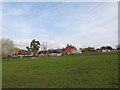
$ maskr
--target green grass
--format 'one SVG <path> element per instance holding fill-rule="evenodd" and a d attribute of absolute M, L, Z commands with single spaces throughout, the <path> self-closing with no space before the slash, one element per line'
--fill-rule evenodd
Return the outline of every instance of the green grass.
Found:
<path fill-rule="evenodd" d="M 82 55 L 80 54 L 68 56 L 54 57 L 44 57 L 33 60 L 30 58 L 14 59 L 8 60 L 4 60 L 3 63 L 3 84 L 2 82 L 3 88 L 118 88 L 118 56 L 116 52 L 111 52 L 106 55 Z"/>

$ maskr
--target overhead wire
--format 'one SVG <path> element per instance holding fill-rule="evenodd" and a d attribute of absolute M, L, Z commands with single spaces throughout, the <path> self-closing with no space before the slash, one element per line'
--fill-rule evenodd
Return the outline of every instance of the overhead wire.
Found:
<path fill-rule="evenodd" d="M 39 16 L 43 14 L 48 10 L 49 10 L 54 7 L 58 6 L 60 4 L 54 4 L 52 5 L 47 7 L 40 12 L 39 12 L 35 10 L 30 13 L 27 15 L 25 20 L 28 22 L 30 20 L 37 17 L 38 16 Z M 6 23 L 6 25 L 9 24 L 14 23 L 14 20 L 18 20 L 16 19 L 23 17 L 23 15 L 20 16 L 15 18 L 11 21 L 8 23 Z M 35 7 L 38 9 L 40 8 Z"/>
<path fill-rule="evenodd" d="M 87 17 L 84 16 L 84 18 L 81 19 L 81 17 L 79 17 L 79 18 L 75 19 L 75 21 L 71 23 L 67 27 L 71 26 L 71 25 L 73 26 L 74 25 L 79 22 L 81 23 L 85 23 L 86 25 L 88 22 L 87 22 L 89 18 L 90 19 L 90 17 L 93 18 L 92 20 L 95 20 L 97 18 L 97 16 L 96 17 L 93 17 L 94 14 L 92 14 L 92 13 L 96 13 L 99 14 L 99 17 L 101 15 L 104 13 L 102 11 L 106 9 L 108 9 L 114 6 L 114 5 L 116 5 L 116 3 L 113 4 L 109 6 L 104 6 L 102 9 L 96 10 L 95 11 L 93 10 L 93 12 L 91 13 L 92 15 L 91 15 Z M 81 20 L 81 22 L 79 20 Z M 89 13 L 90 14 L 90 13 Z"/>

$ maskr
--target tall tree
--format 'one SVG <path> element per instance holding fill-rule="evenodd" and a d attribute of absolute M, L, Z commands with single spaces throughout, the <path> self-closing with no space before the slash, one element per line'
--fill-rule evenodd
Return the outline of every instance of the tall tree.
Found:
<path fill-rule="evenodd" d="M 110 46 L 107 46 L 108 51 L 109 50 L 110 50 L 114 49 Z"/>
<path fill-rule="evenodd" d="M 36 56 L 37 52 L 39 51 L 40 45 L 39 41 L 37 41 L 34 39 L 33 39 L 30 44 L 30 48 L 29 46 L 26 47 L 29 52 L 30 50 L 33 54 L 33 56 Z"/>

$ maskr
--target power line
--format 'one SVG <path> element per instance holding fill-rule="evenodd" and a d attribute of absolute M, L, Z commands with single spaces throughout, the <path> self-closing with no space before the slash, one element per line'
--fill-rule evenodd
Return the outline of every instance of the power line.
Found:
<path fill-rule="evenodd" d="M 109 6 L 105 8 L 104 8 L 101 10 L 97 12 L 96 11 L 96 15 L 99 15 L 100 16 L 104 14 L 106 12 L 101 12 L 103 11 L 110 8 L 114 7 L 115 4 L 113 4 Z M 86 21 L 82 22 L 87 24 L 89 22 L 86 22 L 87 20 L 88 19 L 94 16 L 95 15 L 92 16 L 91 14 L 90 17 L 87 18 Z M 92 21 L 97 19 L 98 17 L 97 16 L 93 18 Z"/>
<path fill-rule="evenodd" d="M 89 23 L 87 22 L 90 17 L 93 17 L 92 14 L 91 16 L 86 18 L 84 15 L 84 18 L 80 19 L 82 18 L 80 17 L 73 22 L 67 26 L 67 27 L 71 28 L 69 26 L 73 25 L 77 23 L 80 21 L 78 20 L 83 20 L 81 19 L 85 20 L 80 22 L 83 23 Z M 102 10 L 104 10 L 108 8 L 112 7 L 117 4 L 115 3 L 116 4 L 112 4 L 112 5 L 107 7 L 107 6 L 104 7 L 100 10 L 102 11 L 98 11 L 95 13 L 99 13 L 97 14 L 101 15 L 103 14 Z M 92 21 L 96 19 L 98 17 L 94 17 L 93 20 Z M 95 9 L 95 11 L 96 11 L 96 10 Z M 93 10 L 93 12 L 94 12 L 94 11 Z M 101 14 L 101 12 L 102 12 L 102 13 Z M 75 23 L 75 22 L 76 22 L 76 23 Z"/>
<path fill-rule="evenodd" d="M 103 13 L 100 13 L 102 10 L 109 8 L 109 7 L 113 6 L 114 4 L 110 6 L 108 6 L 108 5 L 106 6 L 106 4 L 105 5 L 103 5 L 102 9 L 100 9 L 101 7 L 98 8 L 95 8 L 98 5 L 102 4 L 100 3 L 94 6 L 93 8 L 88 9 L 86 13 L 90 13 L 83 16 L 81 16 L 77 18 L 76 17 L 70 16 L 76 20 L 72 23 L 67 26 L 67 27 L 73 25 L 79 22 L 79 20 L 81 20 L 81 23 L 88 23 L 88 22 L 86 22 L 88 18 L 89 19 L 89 18 L 94 16 L 94 14 L 92 14 L 93 13 L 96 12 L 98 14 L 98 13 L 103 14 Z M 47 12 L 49 10 L 54 7 L 53 7 L 50 6 L 50 8 L 48 7 L 41 12 L 39 13 L 35 13 L 36 11 L 32 12 L 33 13 L 33 15 L 30 15 L 28 14 L 28 20 L 25 21 L 29 21 L 35 18 L 35 17 L 39 17 L 40 15 L 42 15 Z M 54 8 L 55 10 L 54 11 L 57 10 L 58 8 L 64 5 L 65 6 L 65 4 L 63 4 L 61 5 L 61 4 L 58 4 L 56 5 L 56 4 L 53 5 L 55 7 L 57 6 L 57 8 Z M 92 14 L 92 15 L 89 16 L 89 14 Z M 76 23 L 74 23 L 74 22 L 76 22 Z M 93 18 L 94 19 L 95 17 Z M 60 6 L 58 7 L 58 6 Z M 116 3 L 115 3 L 116 4 Z M 63 7 L 62 7 L 63 8 Z M 61 9 L 61 8 L 60 8 Z M 95 8 L 95 9 L 94 8 Z M 94 10 L 93 9 L 94 9 Z M 100 10 L 99 9 L 100 9 Z M 31 19 L 30 19 L 31 18 Z"/>
<path fill-rule="evenodd" d="M 27 13 L 27 12 L 32 11 L 31 15 L 33 13 L 35 12 L 33 11 L 37 11 L 39 5 L 38 5 L 34 7 L 33 8 L 26 12 L 25 11 L 25 14 L 29 15 L 29 13 Z M 9 22 L 15 20 L 13 19 L 17 19 L 19 16 L 19 18 L 22 17 L 23 14 L 22 14 L 20 15 L 19 15 L 10 19 Z"/>
<path fill-rule="evenodd" d="M 43 12 L 40 12 L 40 13 L 36 13 L 37 10 L 34 10 L 35 12 L 32 12 L 31 15 L 28 14 L 27 18 L 29 19 L 27 21 L 29 21 L 32 20 L 34 17 L 37 17 L 45 13 L 45 12 L 47 12 L 47 10 L 50 10 L 50 8 L 56 7 L 55 6 L 57 6 L 57 8 L 54 8 L 55 10 L 52 11 L 54 11 L 57 10 L 58 8 L 60 8 L 60 9 L 63 8 L 63 6 L 67 5 L 65 3 L 61 5 L 60 4 L 57 6 L 56 4 L 53 5 L 53 7 L 52 6 L 48 7 L 47 8 L 43 10 Z M 12 19 L 12 21 L 18 18 L 17 16 L 15 19 Z M 75 17 L 71 16 L 72 17 L 75 18 Z M 10 24 L 10 22 L 8 24 Z M 59 6 L 59 7 L 58 7 Z M 88 9 L 89 10 L 89 9 Z M 46 11 L 45 10 L 46 10 Z M 21 15 L 22 16 L 22 15 Z M 20 17 L 19 18 L 20 18 Z"/>
<path fill-rule="evenodd" d="M 32 13 L 28 14 L 29 15 L 25 17 L 27 17 L 26 21 L 28 21 L 43 14 L 44 13 L 48 10 L 50 10 L 50 9 L 55 7 L 61 4 L 54 4 L 44 9 L 39 13 L 38 12 L 36 13 L 37 10 L 32 11 Z M 13 21 L 21 17 L 23 16 L 21 15 L 20 17 L 16 17 L 16 18 L 11 21 Z M 6 24 L 11 24 L 11 22 L 10 22 Z M 38 9 L 37 6 L 36 8 Z M 13 22 L 13 23 L 14 23 L 15 22 Z"/>

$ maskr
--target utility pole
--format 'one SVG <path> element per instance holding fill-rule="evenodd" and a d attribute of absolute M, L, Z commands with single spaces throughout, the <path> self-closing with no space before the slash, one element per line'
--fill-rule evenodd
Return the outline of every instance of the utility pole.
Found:
<path fill-rule="evenodd" d="M 45 52 L 47 48 L 47 42 L 43 42 L 43 47 L 42 47 Z"/>
<path fill-rule="evenodd" d="M 44 51 L 46 51 L 47 47 L 47 42 L 42 42 L 41 47 L 41 53 L 44 54 L 43 50 Z"/>

